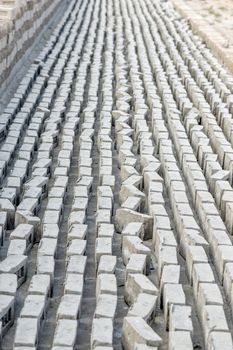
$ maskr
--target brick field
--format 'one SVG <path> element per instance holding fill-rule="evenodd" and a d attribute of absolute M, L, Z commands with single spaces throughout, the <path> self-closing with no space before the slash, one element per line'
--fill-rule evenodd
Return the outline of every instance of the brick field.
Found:
<path fill-rule="evenodd" d="M 233 350 L 233 320 L 233 118 L 233 77 L 174 8 L 170 1 L 152 0 L 70 0 L 66 1 L 21 2 L 30 9 L 28 17 L 19 11 L 13 21 L 14 31 L 4 27 L 3 33 L 12 39 L 12 46 L 0 44 L 0 58 L 9 63 L 5 68 L 0 64 L 2 86 L 0 128 L 0 350 L 7 350 Z M 18 69 L 17 82 L 12 71 L 16 64 Z M 0 15 L 6 6 L 1 0 Z"/>

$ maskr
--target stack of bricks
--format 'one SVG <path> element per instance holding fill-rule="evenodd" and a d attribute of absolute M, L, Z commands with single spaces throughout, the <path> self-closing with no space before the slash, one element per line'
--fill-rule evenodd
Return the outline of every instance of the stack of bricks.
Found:
<path fill-rule="evenodd" d="M 8 78 L 12 70 L 19 62 L 25 52 L 29 48 L 44 26 L 57 6 L 60 0 L 28 0 L 30 1 L 22 0 L 1 0 L 0 3 L 0 83 L 3 84 Z"/>

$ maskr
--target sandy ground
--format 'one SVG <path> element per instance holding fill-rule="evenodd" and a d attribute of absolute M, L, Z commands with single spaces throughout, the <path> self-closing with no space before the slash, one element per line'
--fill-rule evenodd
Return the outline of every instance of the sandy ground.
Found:
<path fill-rule="evenodd" d="M 189 0 L 185 3 L 190 6 L 193 10 L 197 12 L 199 16 L 203 17 L 204 20 L 216 30 L 220 32 L 221 34 L 226 40 L 224 44 L 225 47 L 233 46 L 233 1 L 231 0 Z"/>
<path fill-rule="evenodd" d="M 233 1 L 231 0 L 171 0 L 176 10 L 189 21 L 194 32 L 198 34 L 205 42 L 210 49 L 223 64 L 228 71 L 233 74 Z"/>

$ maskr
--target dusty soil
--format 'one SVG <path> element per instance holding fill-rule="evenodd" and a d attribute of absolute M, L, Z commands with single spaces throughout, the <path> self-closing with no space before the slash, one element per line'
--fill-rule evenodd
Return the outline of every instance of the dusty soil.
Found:
<path fill-rule="evenodd" d="M 202 38 L 210 49 L 230 73 L 233 73 L 233 19 L 233 0 L 185 0 L 171 0 L 172 3 L 177 11 L 188 20 L 194 32 Z"/>
<path fill-rule="evenodd" d="M 229 0 L 189 0 L 185 2 L 189 6 L 195 11 L 210 25 L 216 30 L 220 32 L 223 37 L 226 38 L 226 43 L 223 45 L 227 47 L 233 46 L 233 1 Z"/>

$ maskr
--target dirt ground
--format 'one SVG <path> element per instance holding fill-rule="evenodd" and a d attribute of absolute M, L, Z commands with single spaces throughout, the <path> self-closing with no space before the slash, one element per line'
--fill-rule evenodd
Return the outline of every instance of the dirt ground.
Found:
<path fill-rule="evenodd" d="M 171 1 L 178 12 L 183 16 L 188 19 L 194 31 L 199 35 L 200 35 L 207 45 L 221 62 L 223 63 L 230 73 L 233 73 L 233 0 L 228 0 L 171 0 Z"/>
<path fill-rule="evenodd" d="M 185 2 L 189 6 L 201 16 L 209 25 L 213 26 L 215 30 L 219 31 L 224 38 L 226 38 L 226 43 L 223 43 L 225 47 L 233 46 L 233 0 L 189 0 Z"/>

